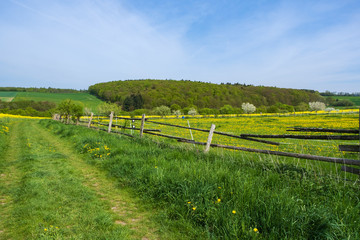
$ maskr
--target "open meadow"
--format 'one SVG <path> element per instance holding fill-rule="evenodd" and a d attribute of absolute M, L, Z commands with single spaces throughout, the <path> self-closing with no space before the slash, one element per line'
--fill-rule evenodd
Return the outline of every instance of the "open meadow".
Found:
<path fill-rule="evenodd" d="M 31 92 L 8 92 L 2 91 L 0 94 L 0 99 L 7 102 L 14 101 L 14 102 L 19 101 L 31 100 L 34 101 L 49 101 L 58 104 L 64 100 L 69 99 L 73 100 L 74 102 L 79 103 L 84 107 L 88 108 L 91 111 L 96 111 L 98 105 L 102 103 L 102 101 L 94 96 L 87 93 L 82 92 L 76 93 L 53 93 Z"/>
<path fill-rule="evenodd" d="M 142 138 L 111 134 L 80 126 L 68 125 L 50 120 L 20 120 L 5 118 L 0 122 L 4 130 L 1 134 L 2 168 L 1 182 L 2 186 L 0 211 L 6 218 L 0 220 L 0 233 L 7 237 L 33 239 L 97 238 L 104 232 L 108 239 L 180 239 L 359 239 L 360 228 L 358 222 L 360 212 L 359 197 L 359 180 L 353 175 L 340 173 L 338 164 L 243 152 L 212 149 L 205 155 L 202 147 L 195 147 L 148 136 Z M 282 117 L 267 117 L 266 125 L 264 119 L 255 117 L 211 119 L 189 119 L 190 126 L 208 128 L 210 123 L 215 123 L 218 130 L 225 131 L 255 133 L 284 133 L 288 127 L 296 126 L 358 128 L 358 114 L 343 115 Z M 188 119 L 156 119 L 186 126 Z M 193 134 L 194 138 L 202 141 L 204 136 Z M 189 138 L 190 132 L 184 128 L 184 137 Z M 305 153 L 315 153 L 305 147 L 301 150 Z M 125 200 L 116 199 L 123 195 L 128 196 Z M 9 148 L 9 144 L 15 144 L 17 149 Z M 223 141 L 223 139 L 214 137 L 214 141 Z M 168 132 L 178 136 L 182 133 Z M 133 131 L 134 136 L 138 136 L 138 131 Z M 140 208 L 146 211 L 138 214 Z M 237 144 L 254 144 L 246 142 Z M 323 155 L 331 155 L 328 151 Z"/>

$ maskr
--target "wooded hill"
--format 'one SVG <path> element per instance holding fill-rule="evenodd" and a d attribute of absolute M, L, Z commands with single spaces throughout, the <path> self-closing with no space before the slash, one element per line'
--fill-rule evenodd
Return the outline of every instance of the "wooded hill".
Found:
<path fill-rule="evenodd" d="M 307 105 L 309 102 L 322 100 L 322 96 L 317 92 L 312 90 L 300 90 L 248 85 L 236 83 L 217 84 L 184 80 L 179 81 L 175 80 L 155 80 L 147 79 L 145 80 L 135 80 L 115 81 L 95 84 L 89 87 L 89 92 L 94 95 L 105 101 L 116 102 L 120 105 L 122 105 L 124 110 L 132 110 L 141 108 L 150 109 L 163 105 L 169 106 L 176 104 L 183 108 L 190 106 L 196 106 L 198 109 L 205 108 L 219 109 L 225 105 L 230 105 L 235 108 L 241 108 L 241 103 L 248 102 L 253 104 L 257 107 L 264 106 L 270 106 L 278 104 L 283 104 L 295 106 Z"/>

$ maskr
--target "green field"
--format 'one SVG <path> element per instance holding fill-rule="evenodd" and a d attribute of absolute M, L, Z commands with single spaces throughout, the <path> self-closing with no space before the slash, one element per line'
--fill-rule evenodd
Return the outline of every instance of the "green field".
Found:
<path fill-rule="evenodd" d="M 354 102 L 356 106 L 360 106 L 360 96 L 332 96 L 333 99 L 344 100 L 349 100 L 353 102 L 353 104 Z"/>
<path fill-rule="evenodd" d="M 42 101 L 47 101 L 54 102 L 57 104 L 66 99 L 70 99 L 74 101 L 82 103 L 84 107 L 88 108 L 92 111 L 96 112 L 96 109 L 98 105 L 102 103 L 103 102 L 94 96 L 87 93 L 50 93 L 28 92 L 0 92 L 0 98 L 3 99 L 3 98 L 8 100 L 12 98 L 15 98 L 11 101 L 21 101 L 25 100 Z"/>
<path fill-rule="evenodd" d="M 310 166 L 318 163 L 313 161 L 306 161 L 309 168 L 302 167 L 297 161 L 289 161 L 289 158 L 212 149 L 208 154 L 204 154 L 201 147 L 178 145 L 148 138 L 131 138 L 48 120 L 39 121 L 5 118 L 0 120 L 0 169 L 0 216 L 0 239 L 226 239 L 360 239 L 360 227 L 357 223 L 360 213 L 358 183 L 336 174 L 331 175 Z M 342 118 L 336 119 L 347 127 L 349 119 Z M 284 125 L 286 118 L 280 118 L 278 124 Z M 277 123 L 272 120 L 268 127 L 275 127 Z M 137 197 L 143 200 L 132 201 Z"/>
<path fill-rule="evenodd" d="M 0 92 L 0 100 L 5 102 L 9 102 L 13 101 L 14 97 L 15 98 L 17 94 L 17 92 Z"/>

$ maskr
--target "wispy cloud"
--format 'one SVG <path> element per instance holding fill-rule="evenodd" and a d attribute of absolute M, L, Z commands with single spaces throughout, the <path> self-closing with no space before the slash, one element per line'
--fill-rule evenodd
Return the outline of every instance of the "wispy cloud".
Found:
<path fill-rule="evenodd" d="M 15 85 L 24 86 L 24 82 L 32 86 L 42 86 L 86 88 L 92 83 L 122 79 L 156 78 L 167 79 L 186 79 L 216 82 L 244 82 L 249 84 L 337 91 L 353 91 L 360 88 L 360 41 L 360 4 L 353 0 L 343 1 L 256 1 L 246 2 L 227 0 L 217 1 L 213 0 L 179 1 L 110 0 L 106 1 L 94 0 L 63 1 L 19 0 L 9 0 L 2 4 L 0 16 L 0 85 Z"/>

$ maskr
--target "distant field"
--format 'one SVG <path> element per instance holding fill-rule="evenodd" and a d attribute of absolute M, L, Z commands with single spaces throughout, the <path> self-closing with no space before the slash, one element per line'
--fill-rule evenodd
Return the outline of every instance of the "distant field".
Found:
<path fill-rule="evenodd" d="M 57 104 L 66 99 L 70 99 L 77 102 L 81 102 L 84 106 L 92 110 L 92 111 L 96 111 L 97 106 L 103 102 L 96 97 L 86 93 L 49 93 L 29 92 L 0 92 L 0 99 L 3 101 L 20 101 L 24 100 L 43 101 L 47 101 L 54 102 Z"/>
<path fill-rule="evenodd" d="M 351 101 L 355 103 L 356 106 L 360 106 L 360 96 L 333 96 L 332 98 L 340 100 L 344 100 L 346 99 Z"/>
<path fill-rule="evenodd" d="M 6 102 L 11 102 L 14 98 L 16 96 L 17 92 L 0 92 L 0 100 Z"/>

